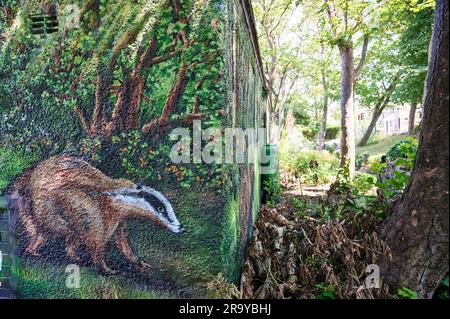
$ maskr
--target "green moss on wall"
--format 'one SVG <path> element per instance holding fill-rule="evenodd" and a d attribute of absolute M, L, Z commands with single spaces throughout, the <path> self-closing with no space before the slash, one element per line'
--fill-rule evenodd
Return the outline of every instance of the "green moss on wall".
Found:
<path fill-rule="evenodd" d="M 32 154 L 21 151 L 19 151 L 9 148 L 0 148 L 0 194 L 6 190 L 9 185 L 11 180 L 29 166 L 33 162 L 36 160 L 36 157 Z"/>
<path fill-rule="evenodd" d="M 148 285 L 143 285 L 141 281 L 125 277 L 105 277 L 99 276 L 97 272 L 91 268 L 87 267 L 80 267 L 80 288 L 77 289 L 67 288 L 65 284 L 66 280 L 65 265 L 56 266 L 30 260 L 22 260 L 19 266 L 17 294 L 17 298 L 32 299 L 36 298 L 43 299 L 71 299 L 75 298 L 80 299 L 147 299 L 178 298 L 181 296 L 174 292 L 168 292 L 159 287 Z"/>
<path fill-rule="evenodd" d="M 0 193 L 19 174 L 36 160 L 45 160 L 51 155 L 69 152 L 88 159 L 107 176 L 126 179 L 154 187 L 170 200 L 178 218 L 188 231 L 183 234 L 175 234 L 147 220 L 131 219 L 126 221 L 129 241 L 137 256 L 151 265 L 152 269 L 144 273 L 137 271 L 117 252 L 111 239 L 107 264 L 121 272 L 118 276 L 104 277 L 97 271 L 88 257 L 81 261 L 81 288 L 73 291 L 65 287 L 65 267 L 72 262 L 65 254 L 64 238 L 57 238 L 44 249 L 52 251 L 50 256 L 32 257 L 22 253 L 18 269 L 18 298 L 122 298 L 205 297 L 206 284 L 220 272 L 233 282 L 238 283 L 247 238 L 251 235 L 252 223 L 258 212 L 261 184 L 258 164 L 248 166 L 245 177 L 240 176 L 241 163 L 227 167 L 201 165 L 184 167 L 172 165 L 168 157 L 171 145 L 165 132 L 156 131 L 146 135 L 140 127 L 100 137 L 102 132 L 86 129 L 82 114 L 90 123 L 97 92 L 95 86 L 102 63 L 110 63 L 115 43 L 135 25 L 139 28 L 143 41 L 133 40 L 123 48 L 116 58 L 112 79 L 114 89 L 106 90 L 109 109 L 105 116 L 109 118 L 120 96 L 115 88 L 122 88 L 136 64 L 138 51 L 155 36 L 159 45 L 157 55 L 165 56 L 180 28 L 187 28 L 194 41 L 185 52 L 142 72 L 142 79 L 145 83 L 139 108 L 139 123 L 144 124 L 160 116 L 182 65 L 196 65 L 189 73 L 185 90 L 169 117 L 174 123 L 194 112 L 204 114 L 202 126 L 223 128 L 228 127 L 256 128 L 263 127 L 262 115 L 263 111 L 262 82 L 255 64 L 255 58 L 242 9 L 238 0 L 226 1 L 214 0 L 200 10 L 196 27 L 174 24 L 171 5 L 163 6 L 159 23 L 155 30 L 144 28 L 138 17 L 145 13 L 143 2 L 115 1 L 100 2 L 101 23 L 98 30 L 90 32 L 92 18 L 81 22 L 81 28 L 67 31 L 63 38 L 56 34 L 41 38 L 29 35 L 24 26 L 16 32 L 0 58 L 0 77 L 5 76 L 7 80 L 0 83 L 0 119 L 0 130 L 3 138 L 0 145 L 0 168 Z M 31 149 L 43 156 L 33 156 L 18 150 Z M 245 197 L 240 196 L 241 182 L 245 185 Z M 196 62 L 205 60 L 205 56 L 210 56 L 210 64 Z M 191 6 L 198 2 L 189 0 L 182 5 Z M 15 145 L 14 150 L 5 146 Z"/>
<path fill-rule="evenodd" d="M 223 272 L 227 279 L 233 282 L 237 282 L 240 274 L 240 262 L 238 258 L 239 243 L 240 233 L 238 215 L 239 217 L 239 206 L 236 199 L 229 199 L 225 210 L 222 227 L 222 240 L 220 248 L 220 254 L 222 262 Z"/>

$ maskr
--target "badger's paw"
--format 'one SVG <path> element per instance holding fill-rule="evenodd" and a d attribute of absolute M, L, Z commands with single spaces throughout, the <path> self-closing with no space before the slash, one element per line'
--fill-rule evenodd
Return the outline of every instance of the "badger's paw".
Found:
<path fill-rule="evenodd" d="M 29 243 L 25 251 L 28 254 L 35 257 L 40 257 L 41 255 L 39 252 L 39 250 L 43 245 L 45 242 L 46 241 L 44 237 L 40 235 L 38 235 L 31 238 Z"/>
<path fill-rule="evenodd" d="M 102 263 L 99 268 L 100 268 L 101 273 L 107 276 L 111 276 L 116 275 L 120 272 L 112 269 L 107 266 L 106 263 Z"/>
<path fill-rule="evenodd" d="M 146 272 L 152 269 L 153 267 L 149 264 L 142 260 L 139 260 L 137 263 L 137 265 L 138 269 L 142 272 Z"/>

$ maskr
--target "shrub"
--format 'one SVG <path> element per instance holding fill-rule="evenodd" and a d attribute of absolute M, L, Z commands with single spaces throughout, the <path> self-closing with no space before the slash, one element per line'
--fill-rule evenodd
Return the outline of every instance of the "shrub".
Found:
<path fill-rule="evenodd" d="M 339 162 L 338 158 L 326 151 L 303 150 L 297 153 L 287 152 L 282 147 L 280 154 L 280 158 L 281 168 L 288 173 L 302 178 L 305 184 L 317 184 L 330 182 L 337 174 Z"/>
<path fill-rule="evenodd" d="M 306 216 L 316 217 L 320 216 L 323 210 L 323 208 L 320 203 L 317 203 L 311 200 L 312 199 L 297 197 L 292 197 L 291 202 L 292 207 L 294 210 L 295 217 L 296 216 L 300 218 L 304 218 Z"/>
<path fill-rule="evenodd" d="M 377 187 L 382 190 L 384 196 L 390 201 L 391 201 L 397 197 L 402 193 L 408 182 L 412 168 L 413 168 L 417 151 L 418 141 L 413 138 L 409 137 L 397 143 L 389 150 L 380 163 L 376 164 L 372 164 L 372 170 L 377 173 L 378 177 Z"/>
<path fill-rule="evenodd" d="M 437 289 L 435 293 L 434 298 L 441 299 L 449 299 L 449 275 L 447 274 L 444 278 L 440 285 Z"/>
<path fill-rule="evenodd" d="M 360 153 L 356 154 L 355 165 L 357 170 L 360 170 L 362 167 L 363 166 L 368 164 L 369 162 L 369 153 L 367 152 L 363 152 L 365 153 Z"/>
<path fill-rule="evenodd" d="M 339 150 L 340 148 L 338 143 L 331 143 L 329 144 L 325 144 L 325 150 L 326 150 L 332 154 L 339 153 Z"/>
<path fill-rule="evenodd" d="M 376 182 L 376 178 L 372 175 L 365 173 L 356 173 L 353 178 L 353 185 L 357 192 L 361 194 L 365 194 L 369 192 L 374 186 Z"/>
<path fill-rule="evenodd" d="M 326 129 L 326 133 L 325 138 L 326 140 L 330 140 L 337 139 L 338 138 L 341 131 L 341 127 L 339 126 L 328 126 Z"/>
<path fill-rule="evenodd" d="M 339 297 L 339 289 L 334 285 L 329 284 L 325 284 L 319 283 L 321 284 L 316 284 L 316 288 L 318 288 L 318 292 L 315 294 L 315 298 L 318 299 L 338 299 Z"/>
<path fill-rule="evenodd" d="M 414 138 L 410 137 L 408 137 L 405 139 L 400 141 L 393 145 L 391 149 L 387 152 L 386 156 L 386 160 L 391 161 L 401 158 L 407 159 L 408 158 L 414 158 L 416 154 L 418 145 L 418 140 Z"/>
<path fill-rule="evenodd" d="M 372 134 L 369 138 L 366 144 L 366 146 L 376 144 L 384 140 L 386 138 L 383 135 L 379 134 Z"/>
<path fill-rule="evenodd" d="M 396 294 L 400 299 L 417 299 L 417 293 L 414 291 L 406 287 L 401 287 L 397 289 Z"/>
<path fill-rule="evenodd" d="M 263 189 L 264 191 L 267 195 L 268 199 L 266 202 L 266 204 L 273 207 L 277 204 L 278 204 L 280 200 L 282 195 L 283 189 L 278 180 L 273 179 L 269 179 L 264 181 L 263 185 Z"/>
<path fill-rule="evenodd" d="M 315 128 L 305 127 L 301 129 L 301 131 L 304 137 L 309 140 L 314 140 L 316 138 L 319 131 L 319 130 Z"/>
<path fill-rule="evenodd" d="M 223 167 L 218 164 L 202 164 L 187 163 L 171 164 L 170 154 L 171 150 L 168 136 L 165 140 L 152 141 L 148 139 L 139 131 L 131 131 L 126 133 L 124 132 L 112 136 L 110 140 L 101 140 L 97 138 L 86 138 L 82 140 L 80 152 L 90 159 L 106 174 L 117 178 L 122 177 L 137 181 L 156 180 L 163 181 L 173 185 L 179 185 L 185 189 L 189 189 L 200 186 L 208 186 L 217 192 L 221 192 L 223 187 Z"/>

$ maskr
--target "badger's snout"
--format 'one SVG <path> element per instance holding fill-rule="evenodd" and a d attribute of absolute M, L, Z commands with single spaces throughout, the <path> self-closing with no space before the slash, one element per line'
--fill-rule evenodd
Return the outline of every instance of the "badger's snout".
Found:
<path fill-rule="evenodd" d="M 179 232 L 177 233 L 181 234 L 185 233 L 187 231 L 186 228 L 182 225 L 180 225 L 179 228 Z"/>
<path fill-rule="evenodd" d="M 158 219 L 160 223 L 173 233 L 180 234 L 184 233 L 186 229 L 179 221 L 169 200 L 161 193 L 149 187 L 141 185 L 137 185 L 133 188 L 121 189 L 115 194 L 115 198 L 144 210 L 148 211 L 148 214 L 153 215 L 154 218 Z"/>
<path fill-rule="evenodd" d="M 186 230 L 184 226 L 182 224 L 176 223 L 175 224 L 171 223 L 172 224 L 168 225 L 168 229 L 172 232 L 178 234 L 182 234 L 186 232 Z"/>

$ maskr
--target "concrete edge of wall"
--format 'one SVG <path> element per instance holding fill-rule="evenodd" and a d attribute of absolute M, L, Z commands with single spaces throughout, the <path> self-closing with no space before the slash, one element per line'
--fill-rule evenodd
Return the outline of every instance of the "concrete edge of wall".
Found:
<path fill-rule="evenodd" d="M 252 44 L 255 56 L 257 61 L 258 67 L 263 84 L 265 90 L 267 90 L 267 85 L 263 65 L 259 44 L 258 37 L 253 10 L 252 6 L 249 0 L 238 0 L 243 8 L 246 19 L 247 25 L 249 31 Z"/>

